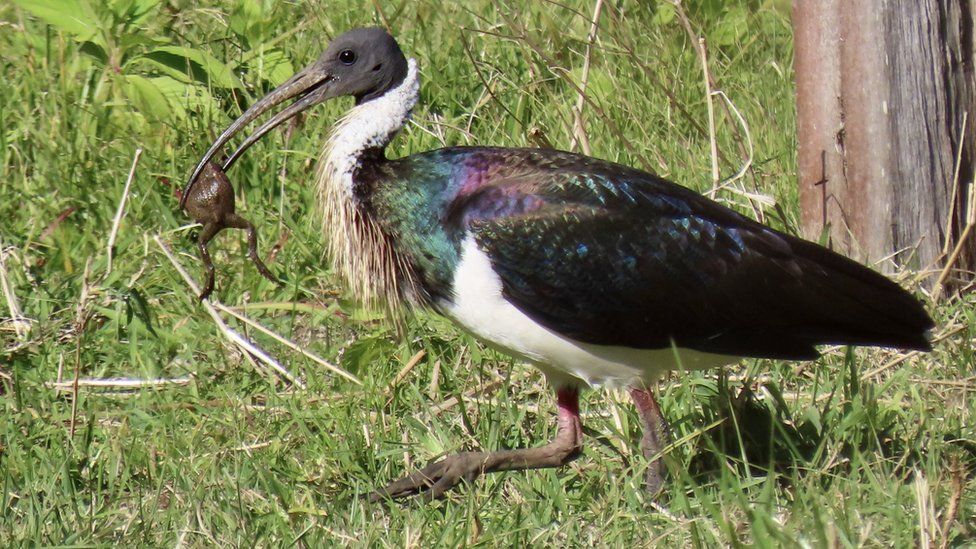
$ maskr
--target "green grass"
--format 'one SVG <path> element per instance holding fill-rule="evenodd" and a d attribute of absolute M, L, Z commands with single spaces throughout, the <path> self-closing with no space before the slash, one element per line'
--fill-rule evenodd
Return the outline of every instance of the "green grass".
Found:
<path fill-rule="evenodd" d="M 315 110 L 285 143 L 280 133 L 257 145 L 232 171 L 240 210 L 260 228 L 262 254 L 282 243 L 270 267 L 286 281 L 275 288 L 245 260 L 243 234 L 223 233 L 213 244 L 218 271 L 216 298 L 227 304 L 253 304 L 247 314 L 363 379 L 359 387 L 257 333 L 251 336 L 309 383 L 302 391 L 256 369 L 219 331 L 152 239 L 159 233 L 196 277 L 202 272 L 174 193 L 218 130 L 282 77 L 273 68 L 308 64 L 338 31 L 386 19 L 423 70 L 423 105 L 391 151 L 401 155 L 449 144 L 569 147 L 592 5 L 474 1 L 447 7 L 428 1 L 382 3 L 382 15 L 355 2 L 282 3 L 264 12 L 249 1 L 210 6 L 174 0 L 133 19 L 98 11 L 106 49 L 119 55 L 100 58 L 78 33 L 36 19 L 24 1 L 0 6 L 0 220 L 7 281 L 31 324 L 29 334 L 18 337 L 4 299 L 0 312 L 0 545 L 231 545 L 608 545 L 912 546 L 926 541 L 958 547 L 976 542 L 972 472 L 976 465 L 973 297 L 931 305 L 945 338 L 930 355 L 914 355 L 872 374 L 900 355 L 882 350 L 833 350 L 814 364 L 751 361 L 717 372 L 675 375 L 661 384 L 661 401 L 675 431 L 670 488 L 653 506 L 642 492 L 638 418 L 622 393 L 592 390 L 584 395 L 585 453 L 563 469 L 491 475 L 441 501 L 368 506 L 359 497 L 411 467 L 456 449 L 516 447 L 541 443 L 554 434 L 554 399 L 535 370 L 486 349 L 433 314 L 419 313 L 401 336 L 343 294 L 325 262 L 309 178 L 324 135 L 348 101 Z M 700 64 L 680 23 L 657 3 L 606 3 L 589 76 L 586 128 L 593 155 L 643 167 L 703 191 L 710 187 L 710 153 Z M 774 226 L 796 231 L 795 123 L 790 25 L 784 2 L 724 4 L 690 1 L 689 16 L 709 41 L 711 74 L 749 123 L 756 157 L 740 188 L 776 199 L 761 215 Z M 62 366 L 64 378 L 191 378 L 189 385 L 118 394 L 81 390 L 74 411 L 71 394 L 50 388 Z M 722 175 L 737 171 L 744 149 L 738 127 L 718 108 Z M 106 245 L 135 149 L 143 148 L 109 273 Z M 241 62 L 240 87 L 210 65 L 176 77 L 201 51 L 222 62 Z M 159 40 L 197 52 L 159 64 L 118 62 L 153 52 Z M 499 388 L 438 413 L 438 407 L 471 389 L 503 378 Z M 132 84 L 169 74 L 168 97 Z M 422 349 L 426 354 L 401 382 L 389 389 L 400 368 Z M 728 189 L 719 198 L 755 216 L 741 193 Z"/>

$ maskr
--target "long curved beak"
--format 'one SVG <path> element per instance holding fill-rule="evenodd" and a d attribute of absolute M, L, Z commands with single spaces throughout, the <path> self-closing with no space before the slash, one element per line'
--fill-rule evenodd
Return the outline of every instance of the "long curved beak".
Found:
<path fill-rule="evenodd" d="M 295 102 L 275 115 L 263 124 L 239 146 L 223 165 L 224 172 L 252 145 L 271 130 L 310 107 L 334 96 L 334 77 L 318 63 L 314 63 L 299 72 L 255 103 L 225 129 L 208 150 L 196 167 L 183 192 L 180 202 L 180 209 L 184 208 L 189 192 L 209 161 L 224 145 L 242 129 L 261 115 L 278 105 L 292 98 L 297 98 Z"/>

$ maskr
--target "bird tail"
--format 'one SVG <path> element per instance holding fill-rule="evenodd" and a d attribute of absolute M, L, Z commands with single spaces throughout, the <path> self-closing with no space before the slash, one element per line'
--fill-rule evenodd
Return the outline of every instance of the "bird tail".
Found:
<path fill-rule="evenodd" d="M 820 326 L 824 333 L 816 334 L 822 343 L 880 346 L 927 351 L 931 350 L 930 333 L 935 324 L 919 300 L 890 279 L 848 258 L 822 247 L 800 239 L 794 239 L 791 244 L 797 256 L 808 264 L 803 266 L 804 284 L 817 290 L 809 293 L 812 302 L 805 304 L 821 318 Z"/>

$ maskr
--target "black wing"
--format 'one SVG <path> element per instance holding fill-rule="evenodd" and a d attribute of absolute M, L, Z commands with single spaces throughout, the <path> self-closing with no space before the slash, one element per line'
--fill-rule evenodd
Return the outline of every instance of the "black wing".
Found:
<path fill-rule="evenodd" d="M 815 358 L 817 344 L 858 344 L 927 349 L 926 333 L 933 323 L 916 299 L 890 280 L 857 263 L 817 245 L 770 229 L 680 186 L 633 169 L 580 156 L 549 151 L 531 153 L 517 173 L 509 171 L 455 201 L 448 216 L 473 233 L 502 279 L 504 296 L 528 316 L 563 335 L 587 343 L 645 348 L 681 347 L 728 355 L 794 359 Z M 499 199 L 536 205 L 528 211 L 496 208 Z"/>

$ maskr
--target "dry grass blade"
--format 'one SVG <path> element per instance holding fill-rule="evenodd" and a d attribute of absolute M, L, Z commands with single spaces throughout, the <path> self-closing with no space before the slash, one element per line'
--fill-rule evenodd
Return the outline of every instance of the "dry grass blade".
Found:
<path fill-rule="evenodd" d="M 704 81 L 708 120 L 708 129 L 711 157 L 712 178 L 713 188 L 707 193 L 708 197 L 714 199 L 720 180 L 719 164 L 719 156 L 717 142 L 713 96 L 711 78 L 708 65 L 707 49 L 705 39 L 695 32 L 689 19 L 682 6 L 681 0 L 670 0 L 682 25 L 695 47 L 701 65 Z"/>
<path fill-rule="evenodd" d="M 271 446 L 272 442 L 270 441 L 266 441 L 264 442 L 254 443 L 242 445 L 235 448 L 228 450 L 231 452 L 244 452 L 251 456 L 251 451 L 265 448 Z"/>
<path fill-rule="evenodd" d="M 958 201 L 957 197 L 962 160 L 963 153 L 966 147 L 962 146 L 965 140 L 968 118 L 968 111 L 963 113 L 959 138 L 957 142 L 960 144 L 957 151 L 951 191 L 948 196 L 952 198 L 949 203 L 949 209 L 943 234 L 952 235 L 952 225 L 954 222 L 955 210 Z M 942 255 L 945 256 L 949 254 L 951 243 L 951 238 L 946 238 L 943 246 Z"/>
<path fill-rule="evenodd" d="M 937 536 L 938 525 L 936 521 L 934 507 L 931 498 L 929 483 L 922 471 L 915 469 L 914 476 L 913 486 L 916 498 L 919 531 L 918 546 L 922 548 L 929 548 L 934 546 L 933 541 Z"/>
<path fill-rule="evenodd" d="M 407 376 L 426 354 L 425 350 L 422 349 L 417 351 L 405 365 L 396 375 L 392 381 L 388 384 L 384 391 L 384 394 L 390 394 Z"/>
<path fill-rule="evenodd" d="M 452 397 L 437 405 L 425 411 L 428 415 L 435 416 L 458 405 L 462 398 L 471 398 L 487 394 L 496 390 L 507 381 L 503 379 L 497 379 L 485 383 L 479 386 L 467 391 L 460 397 Z"/>
<path fill-rule="evenodd" d="M 929 379 L 918 377 L 913 377 L 909 379 L 912 383 L 916 383 L 922 385 L 928 385 L 949 387 L 956 388 L 966 391 L 976 391 L 976 379 L 972 378 L 969 378 L 965 380 L 949 380 Z"/>
<path fill-rule="evenodd" d="M 413 469 L 412 461 L 410 453 L 408 449 L 410 446 L 410 442 L 408 432 L 404 431 L 401 436 L 401 442 L 404 449 L 403 454 L 404 470 L 408 471 Z"/>
<path fill-rule="evenodd" d="M 432 369 L 431 378 L 428 390 L 428 396 L 434 399 L 439 391 L 440 375 L 441 367 L 442 365 L 440 360 L 436 360 Z"/>
<path fill-rule="evenodd" d="M 941 524 L 941 528 L 942 539 L 939 545 L 940 549 L 946 549 L 950 542 L 950 536 L 952 525 L 956 520 L 962 499 L 964 489 L 966 482 L 966 469 L 959 462 L 958 457 L 953 457 L 949 468 L 952 476 L 950 500 L 943 516 L 943 520 Z"/>
<path fill-rule="evenodd" d="M 245 323 L 264 334 L 272 338 L 286 346 L 300 353 L 331 371 L 359 385 L 362 385 L 362 381 L 354 375 L 323 359 L 317 355 L 305 349 L 288 339 L 278 334 L 231 308 L 218 302 L 213 304 L 218 309 Z"/>
<path fill-rule="evenodd" d="M 24 341 L 30 333 L 30 321 L 23 316 L 17 297 L 9 281 L 5 258 L 6 254 L 2 240 L 0 240 L 0 284 L 5 298 L 12 323 L 18 340 Z"/>
<path fill-rule="evenodd" d="M 246 306 L 224 306 L 228 309 L 236 312 L 240 312 L 246 310 L 250 311 L 259 310 L 277 310 L 291 312 L 320 313 L 328 313 L 330 308 L 322 305 L 312 303 L 288 301 L 267 301 L 263 302 L 249 302 Z M 324 293 L 320 295 L 329 295 Z"/>
<path fill-rule="evenodd" d="M 710 198 L 714 198 L 715 194 L 715 190 L 719 182 L 720 177 L 718 147 L 717 143 L 714 105 L 710 74 L 708 69 L 707 50 L 705 39 L 699 36 L 698 43 L 698 50 L 702 66 L 704 83 L 705 87 L 708 118 L 710 152 L 712 173 L 713 187 L 708 194 Z"/>
<path fill-rule="evenodd" d="M 271 368 L 282 377 L 301 389 L 305 389 L 306 385 L 302 380 L 292 374 L 265 351 L 228 326 L 223 320 L 215 308 L 207 300 L 203 300 L 201 303 L 210 315 L 224 337 Z M 199 288 L 158 235 L 154 235 L 154 240 L 190 288 L 193 295 L 199 295 Z"/>
<path fill-rule="evenodd" d="M 591 58 L 591 51 L 599 29 L 599 20 L 602 9 L 603 0 L 596 0 L 586 46 L 581 78 L 578 92 L 578 96 L 574 111 L 574 133 L 568 150 L 574 150 L 578 142 L 583 152 L 587 156 L 592 154 L 584 122 L 583 111 L 586 101 L 586 91 L 588 83 Z"/>
<path fill-rule="evenodd" d="M 743 132 L 746 146 L 746 158 L 736 173 L 722 181 L 712 190 L 716 193 L 726 188 L 748 199 L 753 206 L 756 219 L 762 219 L 761 209 L 757 209 L 754 204 L 758 203 L 765 208 L 775 205 L 775 200 L 768 196 L 754 192 L 747 191 L 732 184 L 743 178 L 752 166 L 754 157 L 754 145 L 748 124 L 739 110 L 723 90 L 712 91 L 712 95 L 721 97 L 729 111 L 733 113 Z"/>
<path fill-rule="evenodd" d="M 76 310 L 75 325 L 76 336 L 75 359 L 74 375 L 71 384 L 72 399 L 69 432 L 70 437 L 74 436 L 77 420 L 77 408 L 78 400 L 81 363 L 81 353 L 82 341 L 88 316 L 87 306 L 90 290 L 89 280 L 91 271 L 92 259 L 90 256 L 86 262 L 82 280 L 82 290 Z"/>
<path fill-rule="evenodd" d="M 112 226 L 107 243 L 107 265 L 106 276 L 112 272 L 114 248 L 122 217 L 124 216 L 125 207 L 132 183 L 134 179 L 135 171 L 142 153 L 143 148 L 139 148 L 135 151 L 132 163 L 117 210 Z"/>
<path fill-rule="evenodd" d="M 970 185 L 967 201 L 969 208 L 966 218 L 966 226 L 960 235 L 951 255 L 947 260 L 932 291 L 932 295 L 933 299 L 937 299 L 941 294 L 944 283 L 953 270 L 955 264 L 964 248 L 964 245 L 971 235 L 976 224 L 976 205 L 973 204 L 976 199 L 976 184 Z"/>
<path fill-rule="evenodd" d="M 61 391 L 72 390 L 76 387 L 81 388 L 114 389 L 131 390 L 154 387 L 177 386 L 185 386 L 190 384 L 192 380 L 189 376 L 179 378 L 138 379 L 128 378 L 92 378 L 67 381 L 47 382 L 45 386 Z"/>
<path fill-rule="evenodd" d="M 687 523 L 688 521 L 677 516 L 670 512 L 666 508 L 659 504 L 653 501 L 649 501 L 648 504 L 651 507 L 660 515 L 670 521 L 675 523 L 682 524 Z"/>

